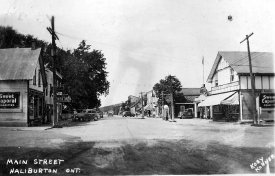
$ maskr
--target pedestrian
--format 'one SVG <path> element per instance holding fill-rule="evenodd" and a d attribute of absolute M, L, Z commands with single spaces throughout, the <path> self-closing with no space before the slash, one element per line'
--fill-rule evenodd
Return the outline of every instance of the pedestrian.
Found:
<path fill-rule="evenodd" d="M 156 116 L 156 111 L 154 109 L 152 115 L 154 119 Z"/>
<path fill-rule="evenodd" d="M 164 120 L 168 121 L 166 120 L 168 120 L 169 109 L 168 105 L 164 105 Z"/>
<path fill-rule="evenodd" d="M 150 118 L 151 114 L 151 111 L 149 109 L 148 111 L 148 115 Z"/>

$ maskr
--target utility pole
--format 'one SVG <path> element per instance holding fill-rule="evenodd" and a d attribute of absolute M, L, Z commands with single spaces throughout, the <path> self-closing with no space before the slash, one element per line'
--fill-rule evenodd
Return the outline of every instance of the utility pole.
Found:
<path fill-rule="evenodd" d="M 57 107 L 56 90 L 56 47 L 55 40 L 58 39 L 57 35 L 55 34 L 54 23 L 54 16 L 52 16 L 51 21 L 51 28 L 48 27 L 47 29 L 50 33 L 52 37 L 52 48 L 51 53 L 53 60 L 53 120 L 52 118 L 53 127 L 55 126 L 57 121 L 58 121 L 57 116 Z"/>
<path fill-rule="evenodd" d="M 142 111 L 142 119 L 144 119 L 144 113 L 143 100 L 143 93 L 141 91 L 140 95 L 141 93 L 141 97 Z"/>
<path fill-rule="evenodd" d="M 250 37 L 254 34 L 252 32 L 250 35 L 246 35 L 246 38 L 241 41 L 240 43 L 244 42 L 246 39 L 247 43 L 248 57 L 249 61 L 249 65 L 250 75 L 251 80 L 252 96 L 253 100 L 252 101 L 252 109 L 254 124 L 258 124 L 258 117 L 256 107 L 256 103 L 255 86 L 255 81 L 252 69 L 251 57 L 250 53 L 249 38 Z"/>
<path fill-rule="evenodd" d="M 203 83 L 201 84 L 204 84 L 204 56 L 202 59 L 203 71 Z"/>
<path fill-rule="evenodd" d="M 161 94 L 162 98 L 162 108 L 161 106 L 162 110 L 162 117 L 164 121 L 164 95 L 162 90 Z"/>
<path fill-rule="evenodd" d="M 175 122 L 174 117 L 174 107 L 173 96 L 173 92 L 172 79 L 170 79 L 170 84 L 171 98 L 171 114 L 172 120 L 171 118 L 172 122 Z"/>

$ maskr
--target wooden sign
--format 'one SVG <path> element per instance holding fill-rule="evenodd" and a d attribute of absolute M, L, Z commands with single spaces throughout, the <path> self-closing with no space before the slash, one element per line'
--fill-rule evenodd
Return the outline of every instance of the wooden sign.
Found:
<path fill-rule="evenodd" d="M 19 108 L 20 96 L 20 92 L 0 92 L 0 109 L 6 109 Z"/>
<path fill-rule="evenodd" d="M 259 104 L 261 108 L 274 108 L 275 106 L 275 93 L 261 93 L 259 97 Z"/>

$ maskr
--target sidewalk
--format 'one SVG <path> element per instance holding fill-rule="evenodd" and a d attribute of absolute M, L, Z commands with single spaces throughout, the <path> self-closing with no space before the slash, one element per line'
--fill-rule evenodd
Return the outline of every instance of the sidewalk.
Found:
<path fill-rule="evenodd" d="M 18 126 L 12 127 L 8 127 L 0 126 L 0 129 L 6 129 L 10 131 L 40 131 L 52 129 L 52 124 L 42 124 L 44 125 L 36 126 L 32 126 L 28 127 L 22 126 L 23 127 Z M 71 123 L 71 119 L 66 119 L 68 120 L 62 120 L 58 122 L 58 126 L 64 127 L 62 126 L 67 126 Z"/>

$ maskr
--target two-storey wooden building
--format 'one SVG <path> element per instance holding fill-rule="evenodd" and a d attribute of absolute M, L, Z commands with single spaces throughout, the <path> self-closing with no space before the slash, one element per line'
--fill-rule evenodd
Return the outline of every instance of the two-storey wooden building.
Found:
<path fill-rule="evenodd" d="M 208 109 L 210 117 L 216 120 L 241 120 L 239 121 L 253 120 L 252 109 L 252 97 L 251 81 L 250 77 L 248 56 L 247 52 L 232 52 L 218 52 L 217 56 L 215 60 L 207 80 L 212 85 L 211 88 L 210 95 L 203 102 L 199 103 L 199 107 L 203 107 Z M 267 52 L 252 52 L 251 55 L 253 76 L 255 76 L 255 92 L 257 98 L 259 94 L 265 92 L 274 92 L 274 60 L 273 53 Z M 265 111 L 265 118 L 274 119 L 274 110 Z"/>
<path fill-rule="evenodd" d="M 0 125 L 5 126 L 24 126 L 31 125 L 37 121 L 42 121 L 43 117 L 44 105 L 44 96 L 43 87 L 47 85 L 43 61 L 40 53 L 42 49 L 28 48 L 11 48 L 9 49 L 0 49 Z"/>

